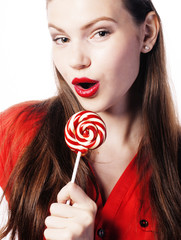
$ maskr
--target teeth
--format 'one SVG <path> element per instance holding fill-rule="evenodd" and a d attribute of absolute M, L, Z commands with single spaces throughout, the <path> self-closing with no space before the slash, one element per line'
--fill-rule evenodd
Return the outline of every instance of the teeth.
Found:
<path fill-rule="evenodd" d="M 79 84 L 82 88 L 87 89 L 88 89 L 95 85 L 95 83 L 81 83 Z"/>

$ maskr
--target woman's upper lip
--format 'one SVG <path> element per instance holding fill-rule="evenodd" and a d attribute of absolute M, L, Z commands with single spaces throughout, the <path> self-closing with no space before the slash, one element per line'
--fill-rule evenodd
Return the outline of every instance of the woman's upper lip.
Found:
<path fill-rule="evenodd" d="M 83 78 L 74 78 L 72 81 L 73 86 L 74 84 L 74 88 L 77 94 L 82 97 L 84 98 L 88 98 L 92 97 L 98 92 L 100 84 L 99 81 L 91 79 L 86 77 L 81 77 Z"/>
<path fill-rule="evenodd" d="M 97 83 L 98 81 L 93 79 L 85 78 L 87 77 L 84 77 L 80 78 L 75 78 L 72 80 L 72 84 L 75 85 L 77 85 L 81 83 Z"/>

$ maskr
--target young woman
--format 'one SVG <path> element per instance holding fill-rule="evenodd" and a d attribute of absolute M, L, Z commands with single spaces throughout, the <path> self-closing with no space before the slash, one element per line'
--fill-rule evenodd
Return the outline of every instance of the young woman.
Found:
<path fill-rule="evenodd" d="M 59 95 L 46 101 L 19 104 L 2 113 L 0 119 L 1 123 L 0 134 L 1 141 L 0 156 L 0 184 L 4 191 L 9 203 L 10 214 L 7 226 L 1 231 L 0 240 L 10 232 L 13 240 L 16 235 L 20 240 L 59 239 L 87 239 L 150 240 L 176 240 L 181 239 L 181 192 L 179 172 L 181 159 L 180 154 L 180 128 L 174 110 L 167 79 L 162 31 L 160 20 L 151 0 L 48 0 L 47 4 L 48 24 L 53 43 L 53 60 L 56 74 L 59 85 Z M 91 152 L 81 160 L 75 184 L 69 183 L 71 178 L 75 156 L 66 145 L 64 139 L 64 127 L 70 116 L 82 109 L 91 110 L 99 114 L 105 122 L 107 127 L 107 139 L 101 147 Z M 72 204 L 65 204 L 69 198 Z"/>

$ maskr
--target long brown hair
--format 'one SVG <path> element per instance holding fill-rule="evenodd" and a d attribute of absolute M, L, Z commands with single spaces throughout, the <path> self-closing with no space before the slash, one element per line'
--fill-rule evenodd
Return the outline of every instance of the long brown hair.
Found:
<path fill-rule="evenodd" d="M 181 188 L 178 168 L 180 159 L 178 159 L 178 149 L 180 146 L 180 127 L 175 112 L 167 77 L 163 36 L 161 22 L 159 16 L 150 0 L 123 0 L 125 6 L 138 24 L 143 23 L 147 14 L 151 11 L 155 11 L 160 24 L 160 29 L 157 41 L 151 52 L 145 55 L 141 54 L 141 63 L 139 75 L 137 79 L 137 86 L 142 93 L 142 111 L 145 134 L 140 145 L 140 156 L 138 160 L 138 167 L 145 165 L 142 161 L 143 159 L 141 156 L 144 151 L 149 157 L 149 165 L 153 171 L 150 180 L 149 186 L 151 201 L 152 211 L 157 222 L 157 228 L 156 230 L 158 239 L 162 239 L 167 240 L 172 239 L 176 240 L 181 239 Z M 144 175 L 143 169 L 141 169 L 140 176 Z"/>
<path fill-rule="evenodd" d="M 22 115 L 27 113 L 26 118 L 27 122 L 29 117 L 37 119 L 35 126 L 38 129 L 33 139 L 20 158 L 12 173 L 6 189 L 9 196 L 9 206 L 11 211 L 7 226 L 1 233 L 0 240 L 12 230 L 12 240 L 17 232 L 20 240 L 36 240 L 43 239 L 44 224 L 44 220 L 48 213 L 49 205 L 56 200 L 57 193 L 70 179 L 72 172 L 75 157 L 66 146 L 64 140 L 64 126 L 69 117 L 74 113 L 82 109 L 74 95 L 57 70 L 56 75 L 60 84 L 59 95 L 49 100 L 29 106 L 22 111 L 16 118 L 16 122 Z M 180 132 L 178 123 L 175 112 L 167 79 L 164 48 L 162 29 L 160 26 L 160 31 L 156 44 L 150 53 L 141 56 L 140 65 L 140 71 L 133 88 L 138 91 L 141 105 L 145 132 L 139 148 L 138 168 L 140 172 L 140 179 L 146 174 L 146 168 L 152 168 L 152 173 L 149 184 L 152 211 L 157 221 L 157 238 L 160 240 L 176 240 L 181 239 L 181 210 L 180 205 L 181 195 L 181 191 L 178 168 L 178 148 Z M 155 10 L 150 0 L 122 0 L 126 8 L 131 14 L 138 24 L 143 22 L 148 12 Z M 85 184 L 88 176 L 94 181 L 87 164 L 87 159 L 83 160 L 80 165 L 77 180 L 79 185 L 86 190 Z M 148 166 L 140 170 L 139 166 L 146 165 L 142 163 L 142 155 L 146 153 L 149 157 Z M 13 123 L 9 129 L 9 133 L 13 127 Z"/>

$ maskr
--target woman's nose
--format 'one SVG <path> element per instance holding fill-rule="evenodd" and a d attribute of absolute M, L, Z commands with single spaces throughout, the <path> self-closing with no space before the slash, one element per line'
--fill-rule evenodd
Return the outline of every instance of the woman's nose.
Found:
<path fill-rule="evenodd" d="M 91 65 L 91 61 L 90 57 L 88 53 L 81 43 L 79 43 L 72 47 L 70 55 L 70 60 L 69 58 L 70 64 L 70 66 L 74 69 L 79 70 L 89 67 Z"/>

